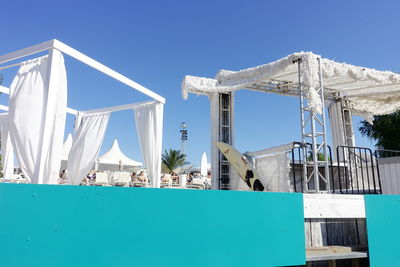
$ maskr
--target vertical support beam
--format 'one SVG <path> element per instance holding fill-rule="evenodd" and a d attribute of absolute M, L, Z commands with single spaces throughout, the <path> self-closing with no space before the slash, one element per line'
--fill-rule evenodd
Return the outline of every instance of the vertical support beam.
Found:
<path fill-rule="evenodd" d="M 212 189 L 216 190 L 221 189 L 229 189 L 229 183 L 231 167 L 229 163 L 223 155 L 219 151 L 215 145 L 215 142 L 220 141 L 232 145 L 233 143 L 232 129 L 233 111 L 233 93 L 212 93 L 210 99 L 211 135 L 211 162 L 212 184 Z"/>
<path fill-rule="evenodd" d="M 211 183 L 211 189 L 215 190 L 219 190 L 219 153 L 218 149 L 215 145 L 215 142 L 219 140 L 219 93 L 211 93 L 210 100 L 210 113 L 211 145 L 211 178 L 212 176 Z"/>
<path fill-rule="evenodd" d="M 343 125 L 345 144 L 347 146 L 355 147 L 355 143 L 354 130 L 352 122 L 352 113 L 348 103 L 348 100 L 342 99 L 341 100 L 341 109 Z"/>
<path fill-rule="evenodd" d="M 219 141 L 232 145 L 232 129 L 231 125 L 232 117 L 232 93 L 220 93 L 219 96 Z M 229 186 L 231 175 L 231 167 L 229 162 L 222 153 L 219 153 L 219 172 L 220 170 L 219 177 L 219 189 L 225 190 L 229 190 Z"/>
<path fill-rule="evenodd" d="M 301 135 L 302 147 L 303 169 L 302 167 L 303 171 L 304 191 L 308 191 L 308 183 L 307 178 L 308 180 L 307 163 L 307 147 L 306 142 L 307 144 L 305 129 L 306 131 L 305 110 L 305 103 L 304 97 L 305 97 L 303 89 L 302 81 L 301 76 L 301 62 L 300 58 L 297 62 L 298 66 L 298 75 L 299 91 L 300 109 L 301 131 Z"/>
<path fill-rule="evenodd" d="M 326 188 L 327 192 L 330 192 L 330 179 L 329 174 L 330 176 L 329 168 L 330 168 L 329 164 L 328 153 L 328 148 L 326 136 L 326 129 L 325 102 L 324 88 L 323 77 L 321 59 L 319 56 L 318 59 L 317 57 L 319 69 L 318 68 L 319 74 L 319 87 L 320 85 L 319 93 L 321 97 L 322 111 L 321 118 L 322 116 L 322 124 L 320 125 L 322 129 L 322 137 L 321 135 L 322 142 L 321 146 L 323 147 L 324 163 L 323 161 L 324 169 L 324 177 L 320 177 L 326 182 Z"/>
<path fill-rule="evenodd" d="M 299 82 L 301 133 L 303 146 L 302 147 L 304 188 L 306 192 L 311 192 L 330 191 L 329 174 L 328 154 L 326 138 L 325 119 L 324 90 L 321 63 L 317 57 L 318 65 L 319 86 L 316 90 L 320 97 L 322 105 L 322 114 L 318 115 L 309 107 L 304 86 L 302 83 L 302 79 L 301 75 L 302 71 L 301 60 L 297 60 L 298 68 L 298 76 Z M 319 171 L 322 166 L 324 168 L 324 172 Z"/>

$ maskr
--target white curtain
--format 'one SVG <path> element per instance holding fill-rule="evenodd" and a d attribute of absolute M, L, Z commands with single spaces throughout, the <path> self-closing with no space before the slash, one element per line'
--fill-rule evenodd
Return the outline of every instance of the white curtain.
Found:
<path fill-rule="evenodd" d="M 0 120 L 1 142 L 1 154 L 2 156 L 1 161 L 3 169 L 3 177 L 10 180 L 14 172 L 14 155 L 9 133 L 9 124 L 8 113 L 4 113 L 6 114 L 0 114 Z"/>
<path fill-rule="evenodd" d="M 101 113 L 90 113 L 92 114 L 79 113 L 76 120 L 74 137 L 73 138 L 73 143 L 68 157 L 67 178 L 67 183 L 73 185 L 77 185 L 81 183 L 83 178 L 85 178 L 92 168 L 98 156 L 101 146 L 103 142 L 110 115 L 109 111 Z"/>
<path fill-rule="evenodd" d="M 152 187 L 160 187 L 161 165 L 162 142 L 163 120 L 163 104 L 158 102 L 145 103 L 134 108 L 135 114 L 135 121 L 138 138 L 143 158 Z"/>
<path fill-rule="evenodd" d="M 331 131 L 332 147 L 332 154 L 336 156 L 336 150 L 338 146 L 344 146 L 346 145 L 344 132 L 344 127 L 342 115 L 341 110 L 341 103 L 339 102 L 333 102 L 328 108 L 330 124 Z"/>
<path fill-rule="evenodd" d="M 267 184 L 271 192 L 293 192 L 293 186 L 290 181 L 289 177 L 290 171 L 290 161 L 287 155 L 287 151 L 282 153 L 279 153 L 261 157 L 255 159 L 256 165 L 256 170 L 259 175 L 261 180 L 266 187 Z"/>
<path fill-rule="evenodd" d="M 26 177 L 31 183 L 40 184 L 55 184 L 57 182 L 61 159 L 66 115 L 67 91 L 67 81 L 63 55 L 58 51 L 53 49 L 49 51 L 49 55 L 24 62 L 20 68 L 10 87 L 9 115 L 10 131 L 10 137 L 21 168 Z"/>
<path fill-rule="evenodd" d="M 248 186 L 239 175 L 232 167 L 231 170 L 229 180 L 229 186 L 230 190 L 237 191 L 249 191 L 251 190 Z"/>

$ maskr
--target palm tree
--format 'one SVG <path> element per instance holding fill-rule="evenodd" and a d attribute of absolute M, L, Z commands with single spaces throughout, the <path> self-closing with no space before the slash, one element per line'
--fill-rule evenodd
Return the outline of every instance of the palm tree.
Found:
<path fill-rule="evenodd" d="M 176 169 L 189 163 L 186 160 L 186 154 L 181 153 L 179 150 L 168 149 L 170 150 L 168 152 L 166 149 L 162 156 L 162 163 L 169 172 L 173 172 Z"/>

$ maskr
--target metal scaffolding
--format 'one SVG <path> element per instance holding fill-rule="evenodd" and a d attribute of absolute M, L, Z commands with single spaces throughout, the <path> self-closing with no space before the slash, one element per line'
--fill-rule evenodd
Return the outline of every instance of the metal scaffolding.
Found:
<path fill-rule="evenodd" d="M 219 141 L 232 145 L 232 129 L 231 125 L 232 119 L 232 114 L 233 102 L 232 93 L 220 93 L 219 96 Z M 217 152 L 219 153 L 218 161 L 219 177 L 219 189 L 225 190 L 229 190 L 229 186 L 231 170 L 231 167 L 229 162 L 221 152 Z"/>
<path fill-rule="evenodd" d="M 303 178 L 305 191 L 318 193 L 322 191 L 330 192 L 328 153 L 326 138 L 324 94 L 324 90 L 321 63 L 321 59 L 318 57 L 318 69 L 319 85 L 316 90 L 320 98 L 322 105 L 322 113 L 320 114 L 315 113 L 308 104 L 301 75 L 302 71 L 302 61 L 297 59 L 298 68 L 298 72 L 300 100 L 300 114 L 301 124 L 302 148 Z"/>

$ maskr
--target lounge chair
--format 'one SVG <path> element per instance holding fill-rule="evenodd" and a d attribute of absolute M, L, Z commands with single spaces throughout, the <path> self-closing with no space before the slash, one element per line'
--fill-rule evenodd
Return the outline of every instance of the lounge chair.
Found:
<path fill-rule="evenodd" d="M 201 178 L 194 177 L 196 178 L 193 178 L 191 184 L 188 184 L 187 186 L 188 188 L 205 189 L 205 186 L 203 178 L 199 177 Z"/>
<path fill-rule="evenodd" d="M 108 176 L 109 176 L 107 172 L 97 172 L 96 175 L 95 183 L 93 184 L 100 186 L 104 186 L 109 185 L 109 180 Z"/>
<path fill-rule="evenodd" d="M 163 180 L 160 185 L 160 187 L 171 187 L 172 185 L 172 181 L 171 174 L 164 174 Z"/>
<path fill-rule="evenodd" d="M 129 186 L 130 180 L 131 180 L 131 176 L 129 172 L 124 172 L 118 171 L 113 173 L 112 185 L 115 186 Z"/>

